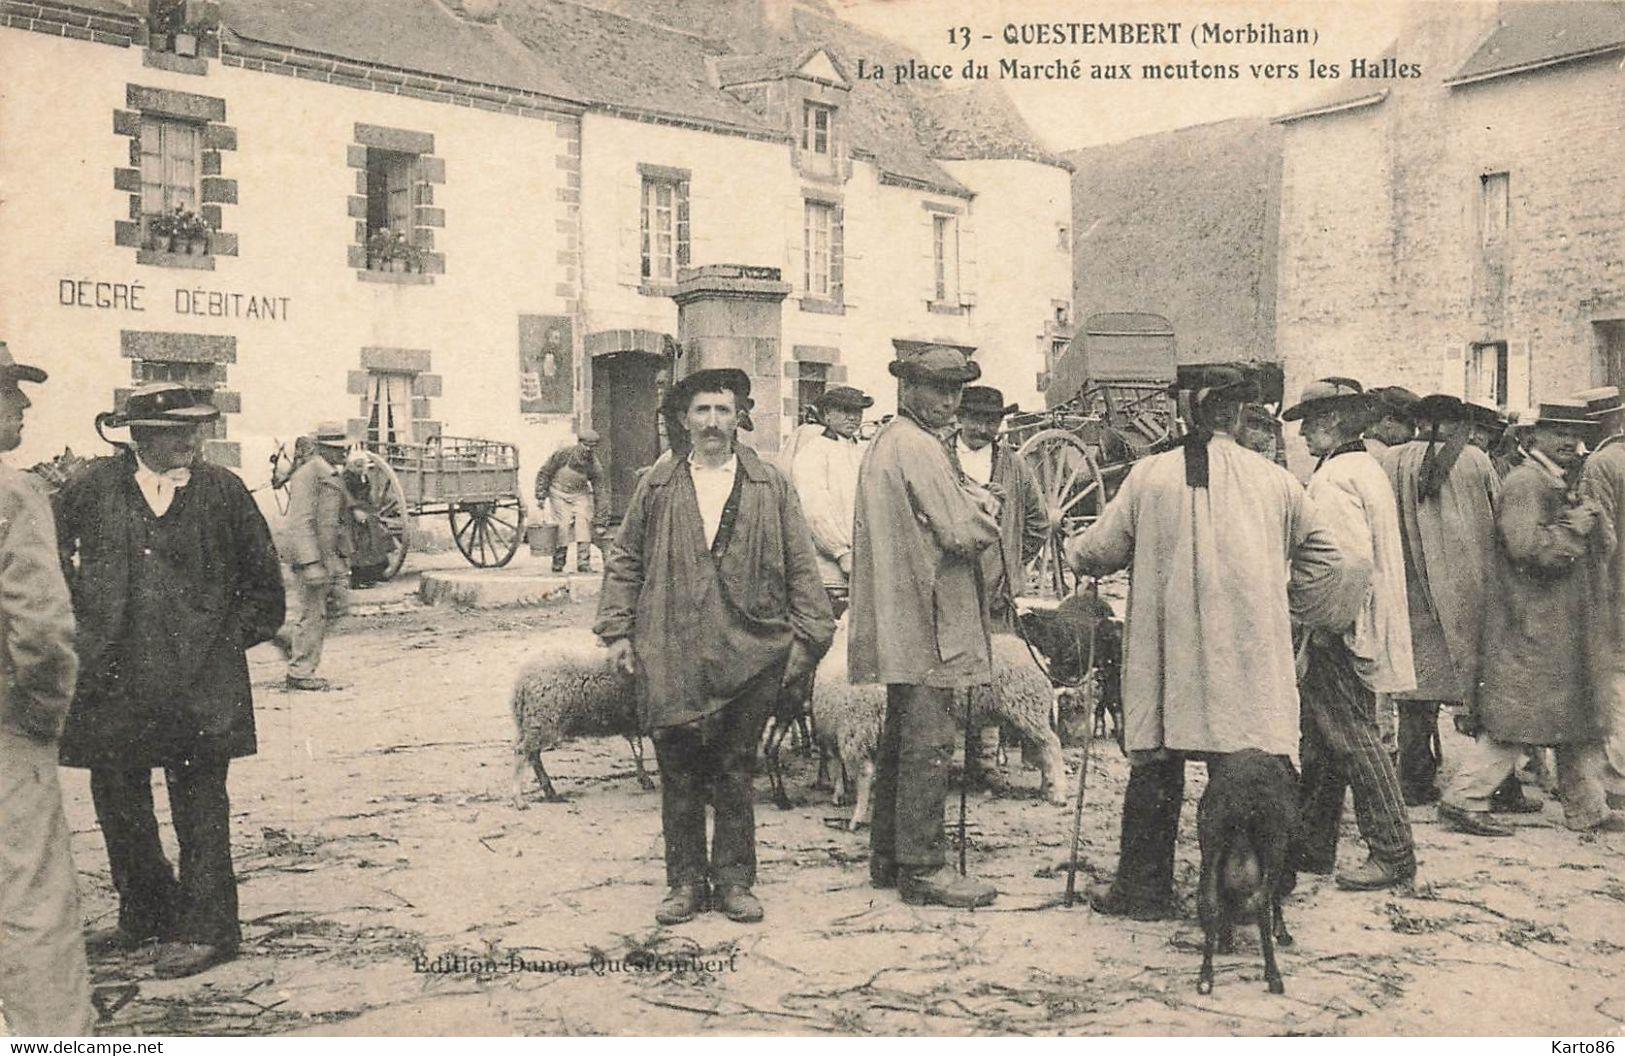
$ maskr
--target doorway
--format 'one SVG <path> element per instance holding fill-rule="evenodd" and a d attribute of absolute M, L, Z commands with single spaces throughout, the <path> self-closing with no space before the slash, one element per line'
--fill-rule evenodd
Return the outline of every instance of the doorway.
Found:
<path fill-rule="evenodd" d="M 1602 361 L 1604 384 L 1618 387 L 1625 391 L 1625 319 L 1593 321 L 1599 355 Z"/>
<path fill-rule="evenodd" d="M 641 351 L 620 351 L 595 357 L 592 364 L 592 426 L 601 435 L 600 452 L 609 485 L 611 519 L 617 522 L 623 517 L 641 469 L 655 462 L 662 450 L 658 408 L 668 377 L 668 357 Z"/>

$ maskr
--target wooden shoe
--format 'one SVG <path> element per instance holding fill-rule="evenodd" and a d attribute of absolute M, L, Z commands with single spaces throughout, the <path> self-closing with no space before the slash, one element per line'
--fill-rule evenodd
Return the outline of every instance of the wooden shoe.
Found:
<path fill-rule="evenodd" d="M 1404 871 L 1369 857 L 1362 865 L 1354 869 L 1338 873 L 1334 879 L 1339 889 L 1359 891 L 1380 890 L 1405 884 L 1414 879 L 1415 872 L 1414 867 Z"/>
<path fill-rule="evenodd" d="M 186 977 L 200 973 L 218 964 L 235 958 L 237 952 L 235 948 L 221 945 L 175 942 L 166 942 L 160 946 L 153 973 L 159 978 L 169 979 Z"/>
<path fill-rule="evenodd" d="M 760 902 L 747 886 L 737 885 L 719 886 L 716 894 L 714 907 L 734 922 L 743 923 L 752 923 L 761 921 L 765 913 Z"/>
<path fill-rule="evenodd" d="M 898 874 L 898 887 L 903 902 L 912 905 L 940 905 L 952 908 L 975 908 L 990 905 L 997 897 L 997 889 L 990 883 L 959 874 L 946 865 L 933 871 L 922 874 Z"/>
<path fill-rule="evenodd" d="M 1166 899 L 1132 900 L 1118 896 L 1112 883 L 1101 883 L 1093 886 L 1090 891 L 1090 905 L 1095 912 L 1110 916 L 1118 916 L 1141 921 L 1174 920 L 1181 917 L 1180 908 L 1171 895 Z"/>
<path fill-rule="evenodd" d="M 116 925 L 92 930 L 85 935 L 85 947 L 88 954 L 127 952 L 157 940 L 158 936 L 156 932 L 144 935 L 136 934 Z"/>

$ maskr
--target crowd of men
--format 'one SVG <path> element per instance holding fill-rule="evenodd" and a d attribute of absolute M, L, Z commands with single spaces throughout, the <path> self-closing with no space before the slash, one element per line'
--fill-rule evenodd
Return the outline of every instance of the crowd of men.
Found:
<path fill-rule="evenodd" d="M 1151 920 L 1178 914 L 1172 874 L 1186 763 L 1249 748 L 1300 760 L 1304 823 L 1292 858 L 1298 871 L 1332 872 L 1346 791 L 1369 857 L 1336 877 L 1341 888 L 1376 889 L 1410 881 L 1418 866 L 1406 805 L 1437 800 L 1441 823 L 1480 837 L 1512 833 L 1492 813 L 1531 809 L 1514 773 L 1523 754 L 1554 749 L 1557 792 L 1570 829 L 1620 832 L 1625 776 L 1625 407 L 1612 387 L 1545 404 L 1518 444 L 1492 408 L 1333 377 L 1310 383 L 1287 411 L 1318 463 L 1306 489 L 1279 461 L 1280 425 L 1244 366 L 1181 367 L 1173 389 L 1188 417 L 1179 444 L 1139 460 L 1097 522 L 1066 545 L 1068 561 L 1088 577 L 1130 570 L 1122 697 L 1129 766 L 1117 876 L 1090 896 L 1099 911 Z M 712 908 L 741 923 L 764 918 L 756 886 L 753 777 L 762 730 L 784 687 L 807 683 L 845 616 L 849 681 L 887 687 L 873 793 L 870 882 L 912 904 L 986 906 L 997 890 L 947 864 L 944 809 L 957 733 L 954 694 L 991 681 L 991 633 L 1016 628 L 1015 603 L 1048 517 L 1029 472 L 998 434 L 1010 406 L 957 349 L 937 346 L 893 363 L 899 407 L 864 448 L 856 438 L 871 396 L 846 386 L 828 389 L 776 468 L 738 440 L 750 427 L 750 378 L 738 369 L 701 369 L 672 384 L 662 403 L 671 448 L 641 474 L 607 558 L 595 629 L 611 661 L 633 675 L 659 760 L 668 892 L 655 917 L 674 925 Z M 192 975 L 235 955 L 240 939 L 226 787 L 230 760 L 256 751 L 246 649 L 277 636 L 286 614 L 278 553 L 260 510 L 237 475 L 199 459 L 202 430 L 219 412 L 193 389 L 147 384 L 96 425 L 129 431 L 129 441 L 67 482 L 51 504 L 26 475 L 0 465 L 0 825 L 0 1001 L 13 1031 L 31 1035 L 90 1032 L 86 954 L 156 942 L 159 977 Z M 288 644 L 290 688 L 313 689 L 326 626 L 351 570 L 357 509 L 342 494 L 343 431 L 321 426 L 291 476 L 286 550 L 302 611 Z M 119 904 L 117 924 L 84 934 L 55 768 L 86 767 Z M 545 465 L 536 486 L 582 563 L 602 520 L 596 438 L 586 431 Z M 0 347 L 0 451 L 19 446 L 30 385 L 47 379 Z M 150 779 L 163 767 L 181 856 L 175 871 L 159 841 Z M 1447 788 L 1436 788 L 1443 706 L 1467 737 Z"/>

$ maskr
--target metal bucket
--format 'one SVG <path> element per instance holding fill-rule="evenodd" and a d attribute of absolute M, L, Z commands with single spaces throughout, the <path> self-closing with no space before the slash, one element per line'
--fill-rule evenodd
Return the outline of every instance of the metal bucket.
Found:
<path fill-rule="evenodd" d="M 537 556 L 550 556 L 558 545 L 559 533 L 559 526 L 551 524 L 533 524 L 526 527 L 526 535 L 531 553 Z"/>

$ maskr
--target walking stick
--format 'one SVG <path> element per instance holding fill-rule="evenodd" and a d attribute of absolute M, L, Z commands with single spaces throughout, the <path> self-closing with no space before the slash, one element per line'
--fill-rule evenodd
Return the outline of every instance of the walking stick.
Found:
<path fill-rule="evenodd" d="M 973 735 L 972 730 L 971 698 L 972 690 L 965 689 L 964 764 L 962 770 L 959 800 L 958 837 L 958 869 L 962 877 L 967 875 L 967 792 L 971 759 Z"/>
<path fill-rule="evenodd" d="M 1075 806 L 1064 906 L 1070 908 L 1076 900 L 1076 878 L 1079 865 L 1081 830 L 1087 781 L 1095 724 L 1092 717 L 1086 727 L 1084 750 L 1080 766 L 1077 796 Z M 1096 648 L 1098 623 L 1092 623 L 1090 628 L 1088 662 L 1082 685 L 1086 687 L 1095 683 Z M 1098 579 L 1093 584 L 1098 592 Z"/>

